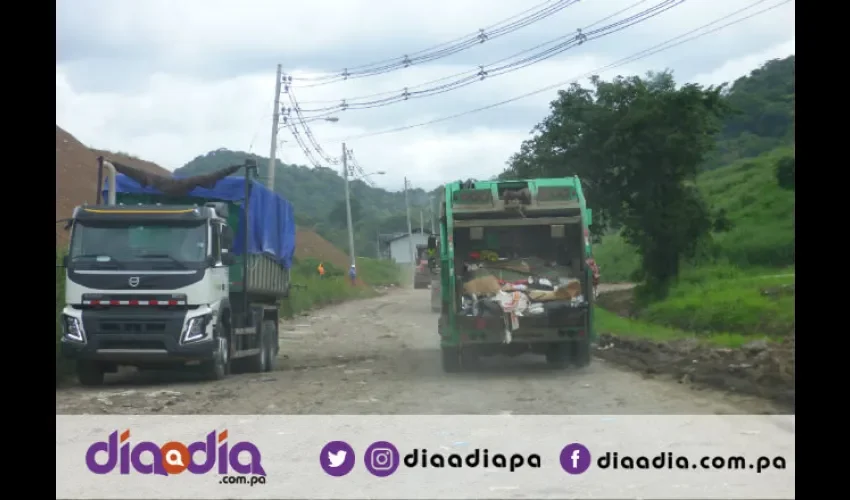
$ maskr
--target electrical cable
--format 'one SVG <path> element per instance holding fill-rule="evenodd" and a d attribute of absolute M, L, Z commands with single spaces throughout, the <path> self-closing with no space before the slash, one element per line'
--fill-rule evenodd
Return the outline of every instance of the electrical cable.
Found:
<path fill-rule="evenodd" d="M 299 105 L 290 86 L 285 84 L 282 91 L 287 94 L 292 107 L 285 109 L 284 113 L 288 120 L 291 116 L 291 111 L 294 109 L 296 113 L 296 118 L 313 149 L 326 162 L 332 165 L 336 165 L 339 160 L 326 153 L 322 147 L 316 139 L 304 118 Z"/>
<path fill-rule="evenodd" d="M 404 92 L 404 89 L 399 90 L 385 91 L 348 98 L 342 99 L 322 99 L 299 101 L 303 104 L 317 104 L 338 103 L 342 101 L 356 101 L 386 96 L 395 96 Z M 545 42 L 493 62 L 485 66 L 490 66 L 504 62 L 552 43 L 574 37 L 574 32 Z M 637 6 L 650 0 L 639 0 L 634 3 L 607 16 L 593 23 L 583 27 L 579 30 L 587 30 L 622 13 L 632 9 Z M 424 82 L 419 84 L 407 87 L 408 90 L 422 88 L 432 84 L 442 82 L 466 75 L 471 72 L 468 70 Z M 477 74 L 477 69 L 471 71 Z"/>
<path fill-rule="evenodd" d="M 371 109 L 409 100 L 437 95 L 468 86 L 483 80 L 515 72 L 558 55 L 568 50 L 579 46 L 589 41 L 605 37 L 646 21 L 680 5 L 687 0 L 663 0 L 657 5 L 600 28 L 590 31 L 584 31 L 587 27 L 577 29 L 575 33 L 566 36 L 562 36 L 484 66 L 480 66 L 477 70 L 467 71 L 453 75 L 461 77 L 454 81 L 423 90 L 412 91 L 407 87 L 386 98 L 363 102 L 353 102 L 349 99 L 343 99 L 338 105 L 300 110 L 305 113 L 321 113 L 343 111 L 351 109 Z M 530 51 L 557 42 L 556 45 L 518 60 L 497 66 L 498 63 L 515 58 Z M 451 78 L 451 77 L 435 80 L 430 83 Z M 599 24 L 602 19 L 588 26 Z"/>
<path fill-rule="evenodd" d="M 326 75 L 292 77 L 294 81 L 315 82 L 301 87 L 309 87 L 329 84 L 341 81 L 388 73 L 414 65 L 441 59 L 481 44 L 485 42 L 508 34 L 535 23 L 579 2 L 581 0 L 548 0 L 527 10 L 472 33 L 438 45 L 396 58 L 389 59 L 347 68 Z M 515 21 L 507 22 L 518 17 Z"/>
<path fill-rule="evenodd" d="M 716 24 L 735 15 L 759 5 L 768 0 L 759 0 L 751 4 L 706 24 L 626 57 L 607 65 L 557 83 L 550 85 L 501 101 L 477 108 L 423 122 L 350 137 L 344 140 L 348 141 L 379 136 L 431 125 L 491 109 L 558 88 L 584 78 L 637 61 L 705 36 L 750 19 L 779 7 L 793 0 L 784 0 L 774 5 L 767 7 L 747 16 L 740 18 L 699 34 L 684 38 L 698 31 Z"/>

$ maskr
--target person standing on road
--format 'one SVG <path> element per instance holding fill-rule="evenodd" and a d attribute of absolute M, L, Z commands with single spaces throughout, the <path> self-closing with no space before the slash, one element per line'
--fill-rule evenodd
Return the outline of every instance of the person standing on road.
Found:
<path fill-rule="evenodd" d="M 349 278 L 350 276 L 352 286 L 356 285 L 356 269 L 354 264 L 353 263 L 350 267 L 349 272 Z"/>
<path fill-rule="evenodd" d="M 322 262 L 317 267 L 317 269 L 320 279 L 324 278 L 325 272 L 325 270 Z"/>

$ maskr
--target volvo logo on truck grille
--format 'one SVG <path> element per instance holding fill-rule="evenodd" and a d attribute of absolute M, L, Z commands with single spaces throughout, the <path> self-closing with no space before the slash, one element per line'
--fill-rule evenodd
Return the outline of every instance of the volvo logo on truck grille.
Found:
<path fill-rule="evenodd" d="M 140 278 L 138 276 L 134 276 L 129 278 L 128 282 L 129 286 L 133 287 L 137 287 L 138 286 L 140 282 Z"/>

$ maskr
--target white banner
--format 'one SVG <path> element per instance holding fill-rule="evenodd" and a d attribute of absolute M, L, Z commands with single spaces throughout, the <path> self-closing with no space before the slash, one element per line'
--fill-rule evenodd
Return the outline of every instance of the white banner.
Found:
<path fill-rule="evenodd" d="M 56 498 L 85 499 L 195 498 L 200 499 L 252 498 L 265 499 L 436 499 L 547 498 L 795 499 L 795 416 L 411 416 L 99 416 L 57 416 Z"/>

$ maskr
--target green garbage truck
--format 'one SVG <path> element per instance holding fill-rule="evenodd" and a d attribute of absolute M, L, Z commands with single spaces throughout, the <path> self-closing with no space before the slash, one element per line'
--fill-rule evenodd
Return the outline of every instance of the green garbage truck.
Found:
<path fill-rule="evenodd" d="M 440 314 L 438 325 L 443 369 L 449 373 L 473 367 L 481 357 L 501 355 L 514 356 L 527 353 L 543 355 L 549 363 L 559 367 L 568 365 L 585 366 L 591 362 L 591 343 L 594 338 L 594 304 L 598 274 L 593 258 L 589 229 L 592 223 L 592 211 L 586 204 L 580 180 L 576 177 L 502 181 L 467 181 L 447 184 L 441 207 L 439 234 L 440 280 Z M 428 245 L 437 246 L 433 238 Z"/>
<path fill-rule="evenodd" d="M 232 369 L 260 372 L 272 370 L 279 353 L 278 316 L 280 301 L 289 296 L 291 264 L 295 246 L 295 223 L 291 204 L 256 181 L 256 164 L 251 161 L 202 176 L 178 178 L 156 176 L 100 158 L 97 204 L 78 206 L 66 224 L 71 233 L 69 250 L 64 261 L 66 280 L 60 349 L 64 356 L 75 361 L 77 376 L 82 385 L 102 385 L 105 375 L 123 365 L 147 369 L 193 367 L 212 380 L 226 377 Z M 105 171 L 107 183 L 105 191 L 100 190 Z M 230 176 L 242 169 L 244 176 Z"/>

